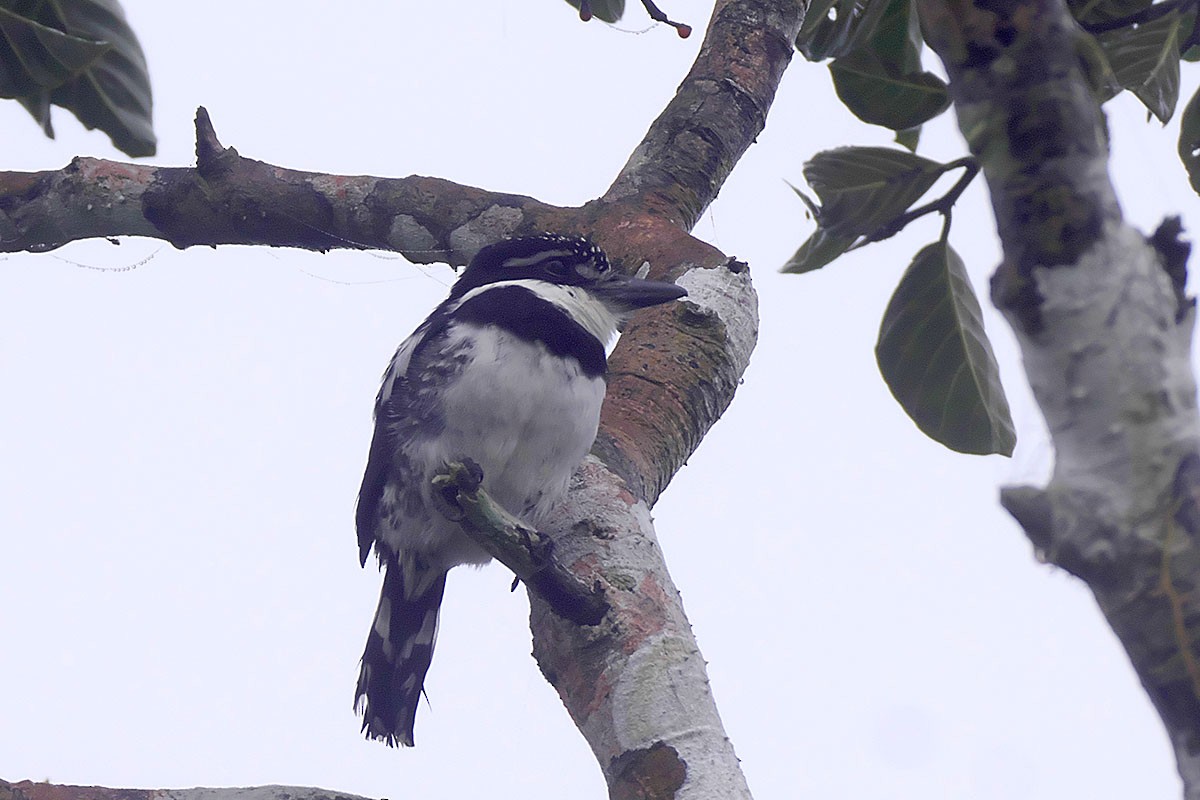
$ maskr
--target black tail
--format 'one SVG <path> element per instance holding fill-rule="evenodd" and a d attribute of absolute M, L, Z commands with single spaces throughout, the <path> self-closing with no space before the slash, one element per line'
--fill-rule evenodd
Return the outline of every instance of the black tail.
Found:
<path fill-rule="evenodd" d="M 363 730 L 367 737 L 382 740 L 389 746 L 414 744 L 413 733 L 416 709 L 422 693 L 424 679 L 430 665 L 436 637 L 439 608 L 445 587 L 446 573 L 441 572 L 432 577 L 428 571 L 420 568 L 405 570 L 405 564 L 389 560 L 386 566 L 380 601 L 364 652 L 357 686 L 355 706 L 363 715 Z M 406 587 L 405 572 L 409 576 L 411 587 Z"/>

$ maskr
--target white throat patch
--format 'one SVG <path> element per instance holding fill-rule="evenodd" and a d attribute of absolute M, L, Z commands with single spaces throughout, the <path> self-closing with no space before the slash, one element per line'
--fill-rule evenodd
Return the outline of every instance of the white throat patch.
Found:
<path fill-rule="evenodd" d="M 608 309 L 603 303 L 584 288 L 579 286 L 562 285 L 535 279 L 517 279 L 486 284 L 470 290 L 458 301 L 455 308 L 470 299 L 494 288 L 519 285 L 559 308 L 597 339 L 604 347 L 608 347 L 616 333 L 622 317 Z"/>

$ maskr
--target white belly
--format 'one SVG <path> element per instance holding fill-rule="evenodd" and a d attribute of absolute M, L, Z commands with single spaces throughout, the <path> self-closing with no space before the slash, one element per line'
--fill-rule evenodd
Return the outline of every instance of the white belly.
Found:
<path fill-rule="evenodd" d="M 474 343 L 471 361 L 445 393 L 442 407 L 443 431 L 421 443 L 411 455 L 418 472 L 425 472 L 425 483 L 449 461 L 472 458 L 484 472 L 483 488 L 502 506 L 533 526 L 540 525 L 565 493 L 572 474 L 594 442 L 605 390 L 604 379 L 584 375 L 575 360 L 552 356 L 543 345 L 520 339 L 500 328 L 461 325 L 453 335 L 469 335 Z M 430 509 L 423 529 L 385 532 L 385 536 L 396 549 L 419 551 L 426 559 L 446 567 L 461 563 L 484 563 L 491 558 L 466 537 L 457 526 Z"/>

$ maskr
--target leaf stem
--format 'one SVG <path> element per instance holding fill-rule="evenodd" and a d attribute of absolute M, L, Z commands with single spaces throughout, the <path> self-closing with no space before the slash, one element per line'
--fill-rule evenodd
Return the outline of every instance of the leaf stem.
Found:
<path fill-rule="evenodd" d="M 874 242 L 885 240 L 896 234 L 910 223 L 921 217 L 934 212 L 940 213 L 944 218 L 942 238 L 944 241 L 948 234 L 952 208 L 958 199 L 979 172 L 979 163 L 972 157 L 967 156 L 943 165 L 943 173 L 958 168 L 963 168 L 964 172 L 960 179 L 941 197 L 922 206 L 906 211 L 847 249 L 847 252 Z"/>

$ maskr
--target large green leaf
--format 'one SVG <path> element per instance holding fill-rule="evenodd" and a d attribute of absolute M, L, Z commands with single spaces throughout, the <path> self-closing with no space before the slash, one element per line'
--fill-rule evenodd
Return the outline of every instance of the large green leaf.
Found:
<path fill-rule="evenodd" d="M 821 206 L 815 209 L 818 224 L 832 234 L 842 237 L 872 236 L 879 233 L 921 197 L 947 168 L 943 165 L 905 151 L 873 147 L 845 147 L 819 153 L 804 166 L 805 179 L 821 200 Z"/>
<path fill-rule="evenodd" d="M 898 0 L 835 0 L 831 3 L 826 0 L 814 0 L 810 7 L 796 41 L 796 48 L 810 61 L 817 61 L 844 56 L 861 47 L 874 35 L 878 24 L 889 4 Z"/>
<path fill-rule="evenodd" d="M 0 6 L 0 97 L 17 98 L 56 88 L 77 75 L 103 55 L 109 48 L 109 44 L 77 37 L 38 23 Z"/>
<path fill-rule="evenodd" d="M 872 36 L 864 49 L 869 50 L 890 74 L 905 75 L 922 72 L 921 54 L 924 44 L 916 15 L 913 11 L 913 0 L 889 0 Z"/>
<path fill-rule="evenodd" d="M 801 28 L 797 36 L 796 45 L 797 49 L 810 61 L 820 61 L 824 56 L 817 54 L 816 32 L 819 27 L 827 27 L 836 21 L 831 18 L 831 12 L 834 8 L 836 0 L 809 0 Z"/>
<path fill-rule="evenodd" d="M 107 134 L 117 148 L 132 156 L 153 155 L 156 143 L 152 125 L 152 96 L 145 58 L 117 0 L 0 0 L 0 8 L 7 23 L 4 34 L 9 49 L 0 51 L 0 71 L 14 87 L 24 84 L 25 90 L 15 95 L 49 135 L 53 136 L 49 106 L 54 105 L 69 109 L 87 128 L 98 128 Z M 9 31 L 34 31 L 38 29 L 51 29 L 72 39 L 105 49 L 82 67 L 77 63 L 84 46 L 73 42 L 76 68 L 62 81 L 45 82 L 19 55 Z M 59 59 L 66 47 L 59 41 L 54 56 Z M 42 32 L 40 41 L 52 41 Z M 51 74 L 44 71 L 40 75 L 43 79 Z M 24 40 L 28 51 L 28 33 Z"/>
<path fill-rule="evenodd" d="M 1158 19 L 1133 27 L 1127 27 L 1103 33 L 1097 37 L 1120 84 L 1133 92 L 1164 125 L 1173 114 L 1178 98 L 1180 78 L 1179 67 L 1181 38 L 1191 29 L 1192 17 L 1171 13 Z"/>
<path fill-rule="evenodd" d="M 1200 91 L 1199 89 L 1186 106 L 1181 117 L 1181 127 L 1178 145 L 1178 153 L 1187 171 L 1192 188 L 1200 195 Z"/>
<path fill-rule="evenodd" d="M 927 72 L 899 73 L 886 66 L 871 50 L 860 50 L 831 62 L 830 69 L 838 96 L 850 111 L 863 121 L 899 131 L 917 127 L 943 112 L 950 104 L 946 85 L 939 77 Z"/>
<path fill-rule="evenodd" d="M 876 347 L 878 366 L 889 388 L 902 407 L 924 433 L 953 450 L 966 453 L 1011 455 L 1015 442 L 1015 432 L 992 349 L 984 328 L 981 310 L 959 256 L 943 240 L 922 248 L 906 271 L 885 312 Z"/>

